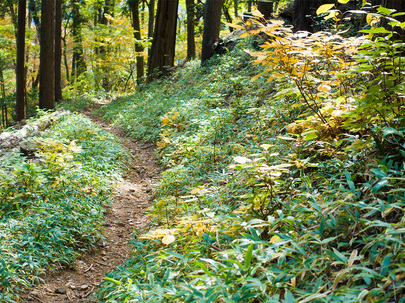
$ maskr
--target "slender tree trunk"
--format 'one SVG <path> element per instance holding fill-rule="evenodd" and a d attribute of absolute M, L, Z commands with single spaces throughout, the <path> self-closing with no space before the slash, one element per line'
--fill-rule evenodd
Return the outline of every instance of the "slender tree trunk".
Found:
<path fill-rule="evenodd" d="M 208 60 L 214 54 L 213 45 L 219 38 L 220 28 L 221 22 L 220 24 L 221 16 L 222 0 L 207 0 L 205 5 L 204 20 L 204 25 L 202 47 L 202 56 L 201 61 L 203 65 L 207 59 Z"/>
<path fill-rule="evenodd" d="M 230 15 L 228 7 L 227 8 L 224 4 L 222 7 L 222 8 L 225 18 L 228 23 L 232 23 L 233 21 L 231 15 Z M 229 26 L 229 31 L 232 32 L 234 31 L 233 27 Z"/>
<path fill-rule="evenodd" d="M 30 55 L 30 44 L 28 44 L 27 46 L 26 44 L 25 59 L 25 65 L 24 69 L 25 85 L 26 89 L 25 90 L 25 104 L 26 116 L 29 115 L 28 108 L 27 88 L 28 84 L 27 80 L 28 78 L 28 70 Z M 32 16 L 30 11 L 28 8 L 27 27 L 30 31 L 31 28 L 32 22 Z"/>
<path fill-rule="evenodd" d="M 39 101 L 39 107 L 43 109 L 53 109 L 55 106 L 55 89 L 54 65 L 55 61 L 54 56 L 54 47 L 55 41 L 54 37 L 55 31 L 55 1 L 51 0 L 52 1 L 42 1 L 41 12 L 41 29 L 40 52 L 40 78 Z"/>
<path fill-rule="evenodd" d="M 62 6 L 63 0 L 56 0 L 55 13 L 55 98 L 56 102 L 62 100 L 62 93 L 61 72 L 62 47 L 61 45 L 62 15 Z"/>
<path fill-rule="evenodd" d="M 25 101 L 26 82 L 25 79 L 25 36 L 26 14 L 26 0 L 19 0 L 18 7 L 18 16 L 17 39 L 17 51 L 16 74 L 16 120 L 19 121 L 25 119 L 26 112 Z"/>
<path fill-rule="evenodd" d="M 66 51 L 66 28 L 65 28 L 64 32 L 64 37 L 62 38 L 63 46 L 63 53 L 64 63 L 65 67 L 66 79 L 69 84 L 70 80 L 70 77 L 68 61 Z"/>
<path fill-rule="evenodd" d="M 148 12 L 148 38 L 151 42 L 152 41 L 154 33 L 154 28 L 155 10 L 155 0 L 151 0 L 149 1 Z M 148 50 L 148 58 L 150 58 L 151 47 L 149 47 Z"/>
<path fill-rule="evenodd" d="M 176 30 L 177 20 L 178 0 L 159 0 L 156 18 L 156 23 L 152 45 L 148 69 L 148 82 L 159 76 L 159 72 L 165 74 L 168 67 L 174 66 L 175 48 Z"/>
<path fill-rule="evenodd" d="M 1 107 L 2 117 L 2 126 L 4 127 L 8 127 L 7 106 L 5 102 L 6 97 L 5 86 L 5 81 L 3 71 L 3 62 L 0 61 L 0 83 L 1 91 L 2 103 Z"/>
<path fill-rule="evenodd" d="M 238 18 L 238 0 L 234 0 L 234 6 L 235 18 Z"/>
<path fill-rule="evenodd" d="M 138 41 L 135 41 L 135 51 L 137 54 L 137 62 L 136 60 L 137 68 L 137 79 L 138 85 L 144 74 L 144 68 L 143 47 L 141 43 L 141 32 L 140 34 L 141 28 L 140 24 L 139 7 L 140 1 L 138 0 L 131 0 L 129 1 L 128 2 L 129 6 L 132 13 L 132 17 L 134 33 L 134 38 Z"/>
<path fill-rule="evenodd" d="M 107 44 L 106 46 L 104 41 L 101 42 L 104 44 L 99 47 L 99 53 L 102 58 L 103 61 L 101 70 L 102 72 L 102 87 L 103 87 L 105 91 L 110 91 L 111 87 L 109 79 L 109 69 L 107 65 L 106 55 L 108 50 Z M 108 26 L 108 21 L 107 17 L 110 13 L 110 0 L 105 0 L 103 11 L 100 22 L 102 24 L 105 26 Z"/>
<path fill-rule="evenodd" d="M 196 57 L 195 44 L 195 34 L 194 13 L 194 0 L 186 0 L 187 18 L 187 59 L 185 60 L 190 60 L 195 58 Z"/>
<path fill-rule="evenodd" d="M 82 74 L 87 69 L 86 64 L 84 58 L 84 54 L 82 40 L 81 30 L 82 22 L 80 13 L 79 2 L 78 0 L 71 0 L 72 12 L 72 31 L 74 42 L 73 54 L 72 63 L 72 76 L 73 80 Z"/>

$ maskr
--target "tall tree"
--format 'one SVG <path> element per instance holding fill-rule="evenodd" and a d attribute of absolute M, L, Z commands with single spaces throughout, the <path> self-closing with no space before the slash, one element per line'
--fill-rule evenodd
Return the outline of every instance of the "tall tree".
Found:
<path fill-rule="evenodd" d="M 195 58 L 196 57 L 195 44 L 195 37 L 194 10 L 194 0 L 186 0 L 187 18 L 187 60 L 190 60 Z"/>
<path fill-rule="evenodd" d="M 55 9 L 55 100 L 58 101 L 62 100 L 62 92 L 61 73 L 61 69 L 62 49 L 61 45 L 62 25 L 62 6 L 63 0 L 56 0 Z"/>
<path fill-rule="evenodd" d="M 99 48 L 99 53 L 103 61 L 101 70 L 102 72 L 102 87 L 103 87 L 105 91 L 110 91 L 111 87 L 109 79 L 109 67 L 107 64 L 106 60 L 108 49 L 108 48 L 105 41 L 101 41 L 101 45 Z M 100 24 L 104 25 L 106 28 L 108 25 L 108 20 L 107 15 L 111 15 L 111 4 L 110 0 L 105 0 L 102 14 L 101 15 Z"/>
<path fill-rule="evenodd" d="M 41 6 L 41 26 L 40 49 L 40 72 L 39 107 L 43 109 L 53 109 L 55 106 L 55 73 L 54 65 L 55 61 L 54 57 L 55 27 L 55 0 L 43 0 Z"/>
<path fill-rule="evenodd" d="M 80 0 L 71 0 L 72 18 L 72 33 L 74 41 L 73 55 L 72 62 L 72 76 L 73 80 L 82 74 L 87 69 L 84 57 L 84 53 L 82 39 L 82 35 L 81 31 L 82 27 L 83 19 L 80 12 Z"/>
<path fill-rule="evenodd" d="M 155 0 L 150 0 L 148 6 L 148 38 L 151 42 L 153 38 L 154 28 L 155 10 Z M 148 58 L 150 58 L 150 55 L 151 49 L 149 46 L 148 51 Z"/>
<path fill-rule="evenodd" d="M 144 75 L 144 64 L 143 51 L 144 49 L 141 42 L 142 37 L 141 36 L 141 28 L 140 23 L 139 8 L 140 0 L 129 0 L 128 2 L 130 10 L 131 10 L 132 18 L 132 25 L 134 29 L 134 38 L 136 39 L 135 44 L 135 51 L 137 54 L 136 60 L 137 68 L 137 78 L 138 84 Z"/>
<path fill-rule="evenodd" d="M 25 119 L 26 112 L 25 101 L 26 82 L 25 79 L 25 37 L 26 15 L 26 7 L 27 5 L 26 0 L 19 0 L 18 7 L 18 15 L 17 38 L 17 49 L 16 72 L 16 120 L 19 121 Z"/>
<path fill-rule="evenodd" d="M 164 74 L 166 70 L 166 67 L 170 67 L 174 65 L 175 47 L 176 32 L 177 20 L 178 0 L 159 0 L 156 17 L 156 21 L 148 68 L 148 82 L 159 76 L 159 72 Z"/>
<path fill-rule="evenodd" d="M 221 21 L 221 12 L 222 4 L 223 0 L 207 0 L 205 5 L 204 18 L 203 40 L 202 43 L 202 56 L 201 60 L 203 65 L 206 60 L 212 57 L 214 53 L 213 44 L 218 41 L 219 37 Z"/>
<path fill-rule="evenodd" d="M 322 6 L 322 0 L 294 0 L 293 7 L 293 23 L 295 31 L 304 31 L 315 32 L 317 28 L 314 28 L 315 22 L 311 16 L 316 16 L 316 11 L 321 4 Z"/>

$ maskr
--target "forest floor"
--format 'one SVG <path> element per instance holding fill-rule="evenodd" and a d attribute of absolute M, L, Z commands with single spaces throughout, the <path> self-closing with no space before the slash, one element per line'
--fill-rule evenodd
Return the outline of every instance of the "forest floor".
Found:
<path fill-rule="evenodd" d="M 148 227 L 149 221 L 146 212 L 151 202 L 150 195 L 153 187 L 160 177 L 160 169 L 156 159 L 153 154 L 154 150 L 154 145 L 140 143 L 136 139 L 129 138 L 120 128 L 114 128 L 99 118 L 92 115 L 92 111 L 106 104 L 97 104 L 85 112 L 87 115 L 103 129 L 112 133 L 119 137 L 121 142 L 130 153 L 131 159 L 128 165 L 128 169 L 123 181 L 116 186 L 113 203 L 109 209 L 103 227 L 103 235 L 105 239 L 100 243 L 101 249 L 97 251 L 93 251 L 80 257 L 73 268 L 54 271 L 49 271 L 44 278 L 44 283 L 22 294 L 22 302 L 36 302 L 49 303 L 72 302 L 76 303 L 85 302 L 98 302 L 93 296 L 99 284 L 104 281 L 105 274 L 115 270 L 118 266 L 123 265 L 130 256 L 131 247 L 129 243 L 133 238 L 134 228 L 141 231 Z"/>

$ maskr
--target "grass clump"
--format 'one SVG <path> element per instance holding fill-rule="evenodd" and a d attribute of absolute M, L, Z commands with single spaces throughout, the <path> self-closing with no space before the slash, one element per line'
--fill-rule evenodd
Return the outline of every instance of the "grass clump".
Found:
<path fill-rule="evenodd" d="M 40 275 L 47 270 L 73 265 L 78 253 L 97 247 L 97 242 L 101 239 L 100 226 L 112 193 L 113 184 L 119 179 L 127 154 L 114 136 L 100 129 L 83 115 L 64 115 L 42 134 L 29 138 L 30 145 L 35 147 L 35 156 L 26 158 L 17 150 L 13 150 L 3 156 L 0 168 L 0 239 L 1 264 L 0 277 L 0 302 L 14 302 L 18 297 L 15 293 L 23 287 L 29 287 L 41 280 Z"/>

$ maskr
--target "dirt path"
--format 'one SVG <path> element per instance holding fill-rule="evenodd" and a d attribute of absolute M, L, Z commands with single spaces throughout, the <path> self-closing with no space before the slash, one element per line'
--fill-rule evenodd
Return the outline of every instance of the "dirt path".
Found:
<path fill-rule="evenodd" d="M 130 151 L 132 159 L 128 172 L 123 182 L 118 185 L 115 191 L 113 205 L 109 210 L 105 221 L 103 225 L 104 229 L 103 235 L 107 240 L 101 244 L 101 251 L 90 253 L 79 259 L 74 269 L 69 269 L 47 274 L 44 283 L 34 288 L 22 295 L 22 302 L 35 302 L 48 303 L 71 302 L 77 303 L 86 302 L 98 302 L 92 296 L 100 283 L 104 281 L 104 274 L 115 270 L 119 265 L 123 265 L 130 256 L 130 247 L 127 243 L 132 240 L 133 228 L 140 230 L 145 229 L 148 225 L 148 220 L 144 213 L 150 205 L 150 195 L 153 185 L 158 181 L 160 174 L 160 169 L 153 155 L 154 147 L 148 144 L 143 144 L 126 136 L 121 130 L 111 127 L 100 119 L 91 117 L 97 124 L 104 129 L 118 136 L 122 144 Z"/>

